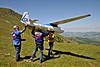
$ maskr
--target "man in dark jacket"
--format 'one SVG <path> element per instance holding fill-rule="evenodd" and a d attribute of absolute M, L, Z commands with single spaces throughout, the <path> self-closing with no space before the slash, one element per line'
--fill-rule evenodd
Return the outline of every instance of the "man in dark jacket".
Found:
<path fill-rule="evenodd" d="M 36 44 L 32 55 L 30 59 L 32 60 L 35 56 L 36 53 L 39 47 L 40 51 L 40 63 L 42 63 L 43 51 L 44 47 L 43 46 L 44 41 L 44 37 L 48 35 L 48 33 L 42 32 L 41 29 L 39 29 L 36 31 L 34 31 L 34 28 L 31 33 L 32 33 L 32 34 L 35 39 L 35 44 Z"/>

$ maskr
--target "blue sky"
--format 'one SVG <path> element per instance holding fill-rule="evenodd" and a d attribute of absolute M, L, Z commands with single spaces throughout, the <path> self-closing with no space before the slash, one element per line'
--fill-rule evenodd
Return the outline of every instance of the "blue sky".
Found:
<path fill-rule="evenodd" d="M 30 18 L 33 19 L 37 19 L 40 21 L 37 23 L 41 23 L 43 24 L 55 21 L 66 19 L 79 16 L 84 15 L 90 13 L 91 15 L 90 17 L 76 21 L 73 22 L 60 25 L 58 25 L 65 29 L 66 32 L 84 32 L 91 31 L 100 32 L 100 7 L 99 8 L 100 4 L 100 0 L 0 0 L 0 7 L 5 8 L 10 8 L 21 14 L 25 11 L 28 11 L 30 15 Z"/>

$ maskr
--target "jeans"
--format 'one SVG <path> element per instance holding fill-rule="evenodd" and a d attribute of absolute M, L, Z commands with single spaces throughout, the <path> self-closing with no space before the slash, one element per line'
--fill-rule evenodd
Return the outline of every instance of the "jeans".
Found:
<path fill-rule="evenodd" d="M 39 47 L 40 51 L 40 62 L 42 62 L 43 52 L 43 44 L 36 44 L 36 45 L 33 52 L 32 57 L 34 58 L 36 53 L 38 50 Z"/>
<path fill-rule="evenodd" d="M 21 45 L 14 45 L 16 52 L 16 61 L 19 61 L 20 59 L 20 55 Z"/>
<path fill-rule="evenodd" d="M 52 55 L 53 43 L 55 42 L 49 42 L 49 48 L 48 52 L 48 56 L 49 58 L 51 54 Z"/>

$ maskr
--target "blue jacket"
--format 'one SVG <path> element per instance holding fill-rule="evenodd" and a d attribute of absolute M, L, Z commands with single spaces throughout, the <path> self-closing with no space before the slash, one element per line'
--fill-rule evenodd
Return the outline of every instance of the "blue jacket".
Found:
<path fill-rule="evenodd" d="M 49 34 L 50 33 L 40 32 L 36 32 L 32 31 L 32 35 L 34 36 L 36 44 L 43 44 L 44 40 L 43 38 Z"/>
<path fill-rule="evenodd" d="M 13 40 L 13 44 L 16 45 L 20 45 L 21 43 L 21 34 L 20 36 L 21 32 L 22 31 L 13 31 L 12 34 Z"/>

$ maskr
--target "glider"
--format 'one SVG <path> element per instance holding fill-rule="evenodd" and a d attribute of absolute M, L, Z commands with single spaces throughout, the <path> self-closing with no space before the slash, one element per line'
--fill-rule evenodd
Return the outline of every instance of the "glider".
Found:
<path fill-rule="evenodd" d="M 78 20 L 91 16 L 90 14 L 85 15 L 72 18 L 59 21 L 50 23 L 48 24 L 38 24 L 35 22 L 39 20 L 30 20 L 29 15 L 29 13 L 28 12 L 24 12 L 22 16 L 21 21 L 23 24 L 27 24 L 30 30 L 31 29 L 36 28 L 40 28 L 42 30 L 46 29 L 46 30 L 50 29 L 48 30 L 54 31 L 58 33 L 63 33 L 64 31 L 64 29 L 58 26 L 61 24 L 67 23 L 70 22 L 77 20 Z"/>

